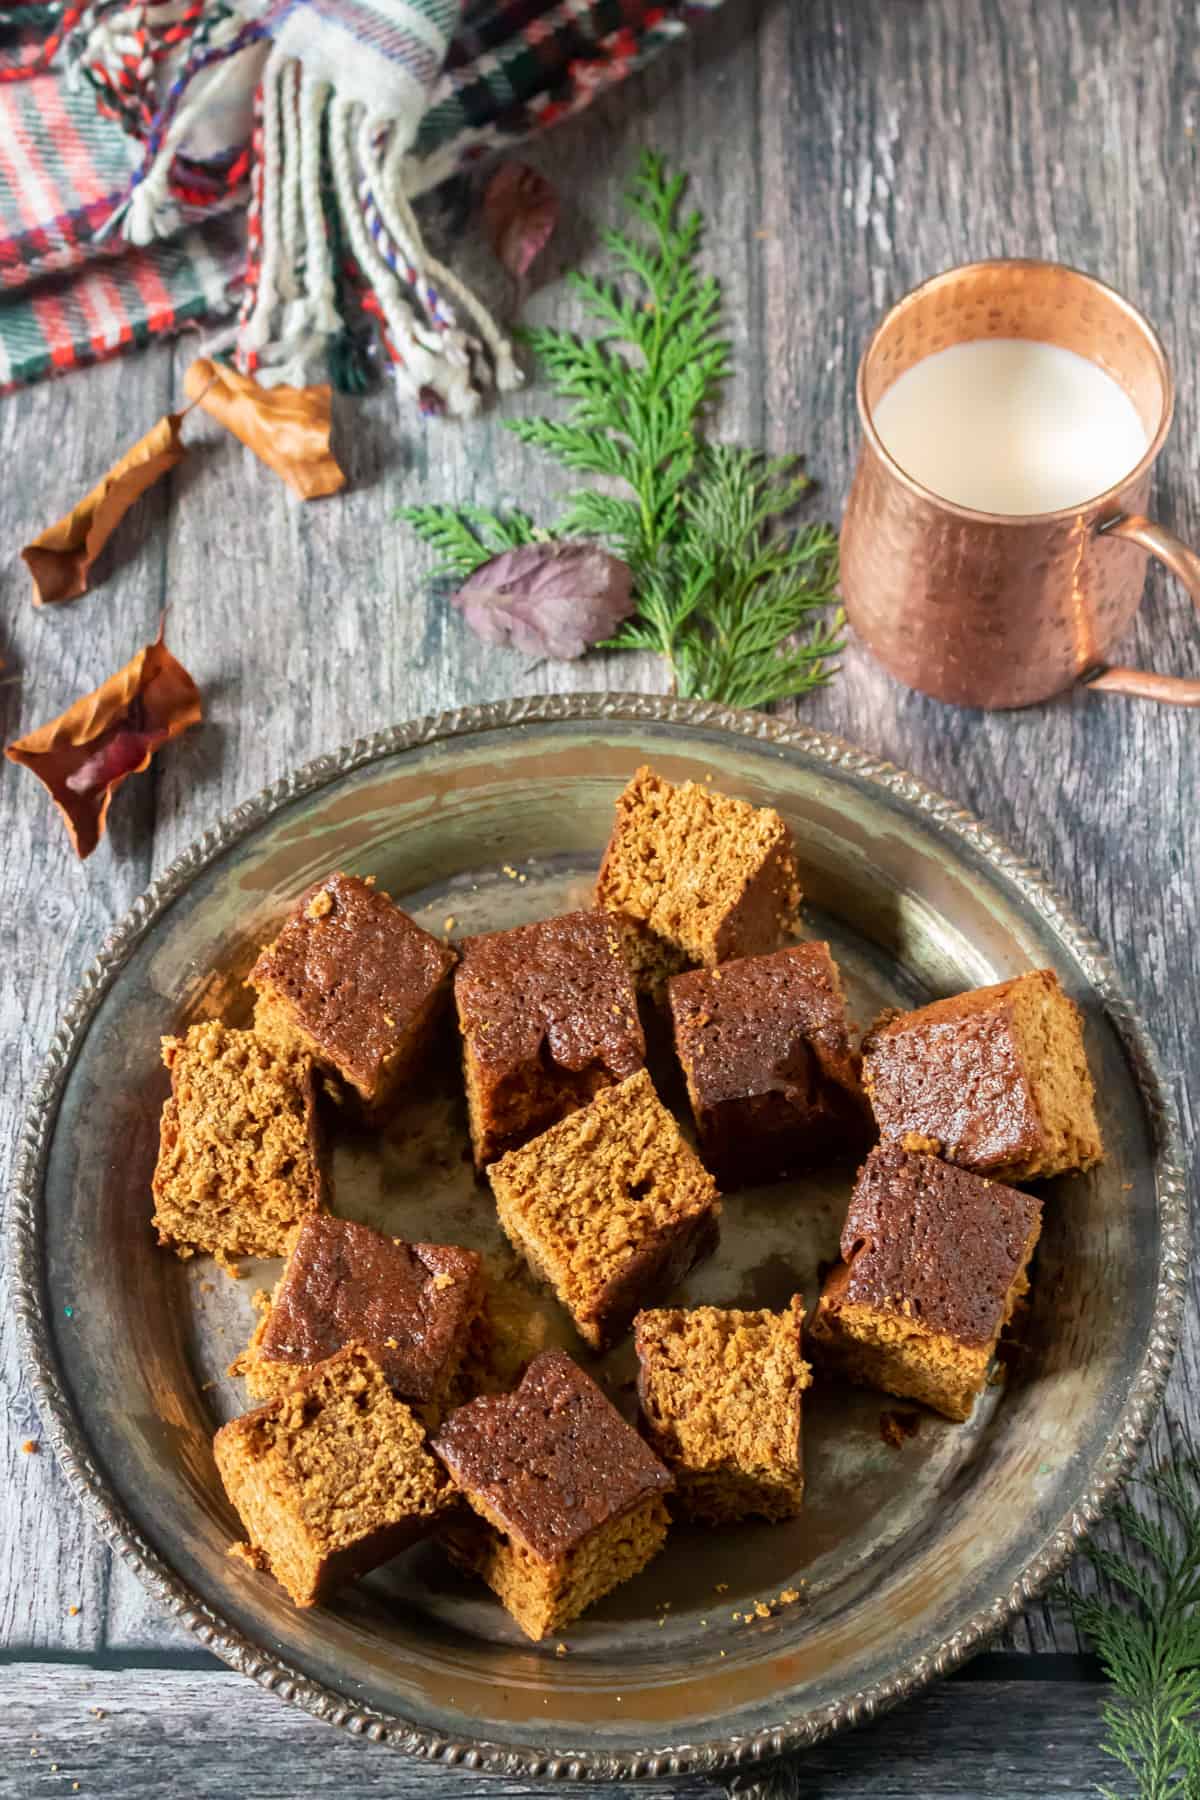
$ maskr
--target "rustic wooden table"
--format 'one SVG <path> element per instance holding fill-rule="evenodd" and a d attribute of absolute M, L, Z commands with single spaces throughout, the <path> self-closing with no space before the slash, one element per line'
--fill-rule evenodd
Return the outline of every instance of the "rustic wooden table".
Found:
<path fill-rule="evenodd" d="M 585 256 L 643 144 L 685 164 L 711 224 L 708 258 L 725 283 L 738 357 L 722 424 L 732 438 L 807 453 L 831 514 L 843 504 L 856 437 L 852 389 L 855 360 L 879 311 L 921 276 L 981 254 L 1028 253 L 1077 262 L 1141 301 L 1161 328 L 1179 374 L 1178 422 L 1162 463 L 1158 511 L 1185 534 L 1200 537 L 1200 483 L 1192 469 L 1200 397 L 1189 318 L 1200 251 L 1196 11 L 1149 0 L 902 0 L 782 0 L 760 6 L 732 1 L 692 42 L 530 154 L 557 180 L 565 205 L 558 260 Z M 170 644 L 205 690 L 206 720 L 119 796 L 108 841 L 79 867 L 39 786 L 11 768 L 2 786 L 0 1014 L 7 1031 L 5 1156 L 56 1017 L 107 928 L 155 874 L 220 813 L 298 763 L 354 737 L 419 713 L 516 692 L 661 686 L 653 664 L 596 655 L 578 666 L 536 664 L 483 648 L 425 589 L 426 556 L 391 516 L 401 499 L 545 499 L 546 470 L 490 417 L 463 430 L 421 422 L 384 393 L 339 412 L 349 494 L 300 509 L 249 455 L 201 424 L 202 449 L 124 527 L 97 591 L 75 605 L 34 614 L 16 548 L 82 493 L 111 458 L 179 396 L 191 340 L 12 397 L 0 409 L 1 648 L 18 681 L 0 688 L 4 740 L 43 720 L 126 660 L 169 605 Z M 1 1795 L 234 1796 L 471 1792 L 468 1779 L 413 1765 L 291 1711 L 219 1665 L 163 1618 L 74 1505 L 50 1455 L 21 1453 L 39 1434 L 6 1306 L 0 1306 L 0 1365 L 5 1393 L 0 1545 Z M 804 705 L 804 717 L 905 766 L 980 814 L 1051 877 L 1108 947 L 1156 1033 L 1189 1135 L 1198 987 L 1194 949 L 1200 752 L 1195 715 L 1078 693 L 1025 713 L 987 716 L 953 711 L 898 688 L 852 644 L 837 682 Z M 884 1721 L 797 1760 L 796 1785 L 807 1796 L 1087 1795 L 1106 1770 L 1097 1749 L 1100 1681 L 1060 1613 L 1043 1603 L 969 1669 Z M 1194 615 L 1155 575 L 1124 659 L 1200 675 Z M 1157 1448 L 1191 1415 L 1200 1321 L 1193 1304 Z M 569 317 L 569 297 L 554 284 L 533 303 L 538 317 Z M 516 1784 L 477 1778 L 479 1793 L 524 1793 Z M 541 404 L 536 382 L 507 411 Z"/>

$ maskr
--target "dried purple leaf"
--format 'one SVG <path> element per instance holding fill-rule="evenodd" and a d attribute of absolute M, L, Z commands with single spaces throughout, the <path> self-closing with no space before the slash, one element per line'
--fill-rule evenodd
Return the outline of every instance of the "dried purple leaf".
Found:
<path fill-rule="evenodd" d="M 511 160 L 502 165 L 491 179 L 484 194 L 483 207 L 484 225 L 493 253 L 519 284 L 523 285 L 530 267 L 545 247 L 556 228 L 559 212 L 558 194 L 547 178 L 527 164 Z"/>
<path fill-rule="evenodd" d="M 115 728 L 109 736 L 101 740 L 99 748 L 74 772 L 66 776 L 64 785 L 71 793 L 85 796 L 106 790 L 114 783 L 143 768 L 147 760 L 169 737 L 166 728 L 147 730 L 126 724 Z"/>
<path fill-rule="evenodd" d="M 610 637 L 634 609 L 631 570 L 622 560 L 593 544 L 547 540 L 503 552 L 473 572 L 452 599 L 470 627 L 487 643 L 507 645 L 531 655 L 567 660 L 582 656 L 589 647 Z"/>

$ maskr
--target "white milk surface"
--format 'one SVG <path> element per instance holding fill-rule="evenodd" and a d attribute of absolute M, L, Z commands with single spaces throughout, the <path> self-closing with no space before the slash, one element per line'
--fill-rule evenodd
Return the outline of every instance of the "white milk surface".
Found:
<path fill-rule="evenodd" d="M 1082 504 L 1117 483 L 1132 470 L 1147 449 L 1148 436 L 1130 399 L 1110 375 L 1080 354 L 1047 343 L 1012 339 L 988 339 L 957 345 L 931 355 L 901 375 L 873 409 L 878 436 L 897 463 L 919 483 L 945 499 L 974 510 L 1013 515 L 1037 514 Z"/>

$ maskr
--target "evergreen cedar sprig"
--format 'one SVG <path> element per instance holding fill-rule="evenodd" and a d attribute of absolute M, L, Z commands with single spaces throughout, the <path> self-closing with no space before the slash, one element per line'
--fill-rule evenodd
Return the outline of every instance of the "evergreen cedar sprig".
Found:
<path fill-rule="evenodd" d="M 1139 1487 L 1158 1498 L 1160 1517 L 1146 1518 L 1127 1500 L 1119 1501 L 1112 1514 L 1124 1543 L 1119 1549 L 1088 1541 L 1081 1549 L 1113 1596 L 1084 1596 L 1069 1588 L 1064 1591 L 1078 1629 L 1091 1640 L 1114 1691 L 1101 1712 L 1106 1732 L 1103 1751 L 1122 1766 L 1134 1783 L 1131 1800 L 1200 1800 L 1200 1460 L 1190 1442 L 1178 1457 L 1137 1478 Z M 1101 1788 L 1106 1800 L 1130 1800 L 1115 1788 Z"/>
<path fill-rule="evenodd" d="M 677 693 L 751 708 L 802 693 L 829 680 L 839 649 L 840 610 L 825 618 L 837 594 L 837 543 L 831 527 L 822 524 L 789 530 L 784 523 L 809 484 L 792 459 L 770 460 L 754 452 L 704 441 L 703 418 L 730 366 L 718 283 L 697 268 L 702 221 L 697 211 L 680 216 L 685 176 L 668 175 L 660 159 L 647 152 L 626 201 L 645 235 L 610 229 L 603 238 L 617 277 L 609 283 L 577 272 L 569 278 L 600 328 L 593 338 L 543 327 L 527 338 L 567 411 L 563 417 L 508 421 L 515 435 L 577 473 L 598 476 L 626 491 L 586 488 L 574 494 L 552 533 L 537 530 L 528 515 L 432 505 L 402 509 L 400 513 L 443 558 L 438 574 L 463 577 L 502 550 L 540 538 L 594 537 L 627 562 L 633 573 L 636 611 L 606 647 L 652 651 L 666 658 Z"/>

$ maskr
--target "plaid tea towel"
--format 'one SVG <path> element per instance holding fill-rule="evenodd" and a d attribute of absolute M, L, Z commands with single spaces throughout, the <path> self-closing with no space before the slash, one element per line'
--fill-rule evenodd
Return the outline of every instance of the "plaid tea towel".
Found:
<path fill-rule="evenodd" d="M 0 0 L 0 391 L 113 353 L 196 319 L 238 315 L 231 344 L 238 365 L 264 383 L 324 380 L 352 387 L 363 317 L 377 321 L 400 388 L 429 409 L 472 414 L 489 382 L 508 388 L 519 379 L 508 345 L 480 303 L 425 248 L 411 202 L 458 170 L 570 116 L 643 64 L 719 0 L 91 0 Z"/>

